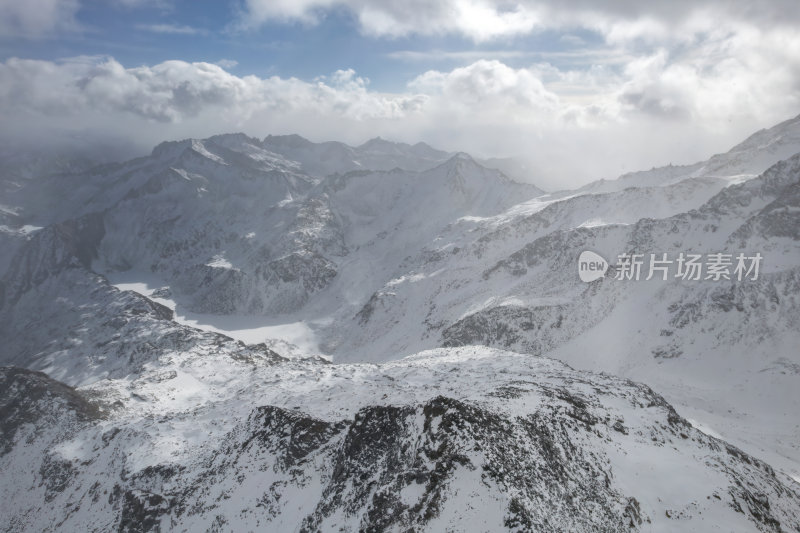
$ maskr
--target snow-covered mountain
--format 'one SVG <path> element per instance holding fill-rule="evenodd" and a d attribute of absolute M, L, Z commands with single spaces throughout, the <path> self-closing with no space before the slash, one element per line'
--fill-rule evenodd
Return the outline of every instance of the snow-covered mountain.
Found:
<path fill-rule="evenodd" d="M 612 180 L 601 179 L 580 188 L 578 192 L 605 192 L 618 191 L 627 187 L 646 187 L 670 185 L 686 179 L 699 177 L 723 179 L 727 182 L 737 182 L 757 176 L 772 165 L 797 153 L 800 145 L 800 115 L 768 129 L 760 130 L 725 153 L 713 155 L 710 159 L 689 165 L 670 165 L 649 170 L 629 173 Z M 574 194 L 574 191 L 563 191 L 567 194 Z"/>
<path fill-rule="evenodd" d="M 476 347 L 435 351 L 381 366 L 337 365 L 314 361 L 237 358 L 221 353 L 169 355 L 134 375 L 73 389 L 36 372 L 5 368 L 0 373 L 3 413 L 3 482 L 0 486 L 7 530 L 234 531 L 381 531 L 419 529 L 434 531 L 552 530 L 556 531 L 705 530 L 798 530 L 799 487 L 759 460 L 696 429 L 646 386 L 599 374 L 577 372 L 554 360 Z"/>
<path fill-rule="evenodd" d="M 666 167 L 550 194 L 481 164 L 467 154 L 374 139 L 356 148 L 337 142 L 313 143 L 295 135 L 255 139 L 238 133 L 162 144 L 140 159 L 36 177 L 3 192 L 4 256 L 0 265 L 0 366 L 0 413 L 3 515 L 12 517 L 7 530 L 122 530 L 498 530 L 676 530 L 800 530 L 800 396 L 800 308 L 800 117 L 754 135 L 728 152 L 688 167 Z M 619 254 L 762 254 L 758 279 L 618 281 L 610 275 L 588 284 L 578 279 L 578 255 L 594 250 L 615 266 Z"/>
<path fill-rule="evenodd" d="M 270 136 L 263 140 L 261 146 L 292 161 L 299 163 L 300 168 L 311 175 L 322 177 L 335 173 L 345 173 L 356 170 L 390 170 L 398 168 L 414 171 L 428 170 L 450 158 L 451 154 L 435 149 L 424 143 L 412 145 L 387 141 L 378 137 L 372 139 L 357 147 L 352 147 L 340 142 L 332 141 L 320 143 L 314 143 L 298 135 Z"/>
<path fill-rule="evenodd" d="M 458 154 L 431 169 L 420 172 L 401 170 L 336 173 L 321 181 L 300 172 L 296 164 L 262 148 L 256 140 L 235 134 L 204 141 L 194 140 L 159 145 L 150 156 L 117 166 L 96 168 L 89 175 L 55 176 L 48 185 L 54 192 L 27 203 L 28 217 L 40 225 L 68 219 L 68 215 L 98 215 L 96 231 L 102 233 L 93 252 L 98 272 L 135 271 L 158 275 L 186 307 L 196 312 L 269 314 L 297 312 L 337 277 L 346 291 L 348 273 L 340 272 L 346 263 L 383 266 L 374 276 L 375 289 L 387 279 L 385 270 L 420 248 L 437 231 L 459 217 L 491 215 L 503 211 L 520 199 L 541 195 L 537 187 L 513 182 L 497 171 L 485 169 L 464 154 Z M 360 275 L 351 282 L 363 285 L 367 281 Z M 36 247 L 39 240 L 33 237 L 29 248 Z M 328 308 L 333 298 L 327 294 Z"/>
<path fill-rule="evenodd" d="M 771 166 L 763 175 L 730 185 L 709 198 L 709 177 L 688 178 L 665 186 L 624 188 L 616 192 L 538 198 L 495 217 L 465 220 L 439 236 L 402 272 L 373 294 L 357 314 L 334 330 L 331 343 L 339 360 L 383 360 L 437 346 L 486 345 L 535 354 L 548 354 L 581 368 L 613 372 L 652 384 L 698 420 L 749 449 L 767 453 L 774 462 L 800 475 L 800 426 L 796 415 L 800 406 L 797 390 L 800 336 L 796 298 L 800 261 L 798 188 L 800 184 L 800 155 Z M 621 282 L 608 278 L 586 285 L 577 278 L 577 257 L 586 249 L 596 251 L 613 262 L 620 253 L 662 254 L 761 253 L 764 259 L 759 280 Z"/>

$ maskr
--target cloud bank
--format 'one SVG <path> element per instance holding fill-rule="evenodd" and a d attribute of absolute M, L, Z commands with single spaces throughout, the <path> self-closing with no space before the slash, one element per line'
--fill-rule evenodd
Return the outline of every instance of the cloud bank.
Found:
<path fill-rule="evenodd" d="M 0 34 L 9 37 L 38 38 L 55 31 L 76 31 L 79 27 L 75 17 L 80 5 L 79 0 L 0 0 Z"/>
<path fill-rule="evenodd" d="M 0 134 L 41 139 L 49 131 L 91 131 L 116 138 L 126 135 L 143 150 L 165 139 L 202 137 L 228 131 L 243 131 L 252 135 L 298 133 L 316 141 L 336 139 L 357 144 L 375 135 L 408 142 L 425 141 L 448 150 L 465 150 L 482 157 L 525 155 L 534 170 L 530 179 L 546 187 L 572 186 L 594 179 L 661 164 L 694 162 L 726 149 L 756 130 L 800 113 L 800 3 L 779 0 L 754 7 L 751 2 L 644 2 L 620 0 L 600 4 L 589 1 L 504 3 L 481 0 L 448 0 L 439 3 L 339 0 L 245 1 L 240 6 L 239 26 L 245 28 L 272 22 L 315 24 L 335 9 L 350 11 L 363 33 L 377 37 L 454 33 L 479 42 L 560 27 L 571 48 L 548 55 L 519 50 L 482 55 L 479 49 L 439 54 L 460 66 L 434 69 L 436 52 L 393 52 L 386 60 L 425 65 L 394 93 L 373 90 L 364 75 L 345 68 L 308 81 L 289 77 L 237 76 L 225 69 L 235 68 L 235 61 L 200 62 L 168 61 L 153 65 L 127 68 L 111 57 L 82 57 L 51 61 L 10 58 L 0 64 Z M 32 35 L 45 29 L 73 26 L 77 0 L 35 0 L 43 8 L 36 14 L 26 4 L 0 0 L 0 20 L 16 20 L 19 31 Z M 578 31 L 594 32 L 602 44 L 584 49 Z M 189 26 L 162 26 L 150 30 L 192 32 Z"/>
<path fill-rule="evenodd" d="M 692 0 L 672 0 L 666 1 L 614 0 L 599 2 L 592 0 L 519 0 L 512 2 L 501 0 L 443 0 L 436 2 L 420 0 L 243 0 L 239 24 L 243 27 L 255 27 L 270 22 L 300 21 L 307 24 L 316 24 L 334 9 L 346 10 L 357 20 L 360 30 L 367 35 L 396 37 L 413 34 L 438 35 L 445 33 L 462 35 L 478 42 L 524 34 L 546 29 L 585 28 L 598 31 L 613 41 L 628 41 L 632 39 L 659 40 L 683 40 L 698 30 L 717 27 L 721 21 L 754 25 L 765 30 L 779 26 L 794 26 L 800 19 L 800 5 L 792 0 L 774 0 L 758 3 L 747 0 L 714 0 L 703 2 Z"/>

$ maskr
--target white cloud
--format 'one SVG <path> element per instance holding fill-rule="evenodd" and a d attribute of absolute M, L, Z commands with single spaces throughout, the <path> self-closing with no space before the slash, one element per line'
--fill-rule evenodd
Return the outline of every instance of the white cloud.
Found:
<path fill-rule="evenodd" d="M 437 2 L 414 0 L 244 0 L 240 24 L 245 27 L 256 27 L 269 21 L 300 21 L 310 24 L 319 23 L 331 9 L 347 9 L 356 17 L 364 34 L 378 36 L 459 34 L 477 41 L 481 41 L 528 33 L 544 29 L 563 29 L 586 28 L 600 32 L 611 42 L 638 40 L 650 41 L 682 38 L 705 25 L 718 25 L 722 21 L 746 22 L 764 29 L 797 24 L 800 19 L 800 5 L 794 0 L 779 0 L 757 3 L 747 0 L 715 0 L 704 2 L 692 0 L 672 0 L 666 1 L 616 0 L 601 2 L 590 0 L 520 0 L 513 2 L 502 0 L 444 0 Z"/>
<path fill-rule="evenodd" d="M 76 115 L 95 112 L 127 114 L 151 121 L 166 123 L 177 123 L 202 115 L 224 114 L 234 120 L 245 121 L 259 111 L 286 112 L 296 110 L 330 113 L 357 119 L 377 117 L 390 118 L 417 108 L 421 102 L 415 95 L 391 96 L 368 91 L 366 79 L 356 76 L 352 70 L 338 71 L 328 80 L 321 78 L 313 82 L 306 82 L 293 78 L 272 77 L 263 79 L 253 76 L 237 77 L 216 64 L 169 61 L 150 67 L 125 68 L 112 58 L 84 58 L 66 60 L 58 63 L 35 60 L 10 59 L 0 65 L 0 108 L 11 114 Z"/>
<path fill-rule="evenodd" d="M 413 89 L 423 92 L 441 95 L 443 105 L 446 101 L 450 105 L 462 105 L 476 113 L 478 105 L 482 112 L 488 110 L 495 112 L 502 110 L 503 114 L 512 114 L 514 109 L 523 109 L 529 113 L 550 113 L 559 107 L 559 99 L 555 94 L 546 90 L 540 79 L 527 69 L 514 69 L 496 60 L 479 60 L 466 67 L 457 68 L 449 72 L 429 71 L 412 80 L 408 85 Z"/>
<path fill-rule="evenodd" d="M 75 17 L 80 6 L 78 0 L 0 0 L 0 35 L 7 37 L 15 37 L 36 38 L 45 37 L 56 31 L 75 31 L 79 27 Z"/>
<path fill-rule="evenodd" d="M 10 59 L 0 64 L 0 132 L 92 128 L 135 137 L 148 146 L 169 138 L 198 137 L 239 130 L 255 135 L 296 132 L 316 140 L 337 139 L 356 143 L 377 135 L 409 142 L 423 140 L 450 150 L 466 150 L 481 156 L 530 155 L 541 172 L 535 179 L 552 187 L 560 179 L 570 184 L 659 164 L 693 162 L 730 147 L 753 131 L 795 115 L 800 111 L 800 34 L 780 23 L 767 30 L 742 21 L 716 25 L 698 10 L 690 16 L 662 12 L 659 24 L 686 24 L 694 29 L 684 34 L 662 36 L 642 44 L 649 22 L 638 25 L 623 17 L 608 27 L 609 42 L 600 48 L 531 55 L 513 53 L 504 58 L 484 59 L 472 54 L 450 57 L 468 63 L 453 69 L 428 70 L 413 77 L 398 95 L 372 90 L 367 79 L 348 68 L 310 81 L 278 77 L 237 76 L 225 71 L 236 63 L 225 59 L 216 64 L 169 61 L 153 66 L 126 68 L 111 58 L 76 58 L 58 62 Z M 305 14 L 303 4 L 293 9 Z"/>
<path fill-rule="evenodd" d="M 427 34 L 436 34 L 444 32 L 463 33 L 477 40 L 486 40 L 505 35 L 528 33 L 539 25 L 539 16 L 537 10 L 518 4 L 500 3 L 484 0 L 445 0 L 437 3 L 423 0 L 387 1 L 352 0 L 245 0 L 239 26 L 253 28 L 270 21 L 299 21 L 309 24 L 318 23 L 331 8 L 346 8 L 356 16 L 364 34 L 376 36 L 400 36 L 414 33 Z"/>
<path fill-rule="evenodd" d="M 277 77 L 236 76 L 213 64 L 169 61 L 153 66 L 126 68 L 110 57 L 81 57 L 56 62 L 12 58 L 0 64 L 0 114 L 4 117 L 0 131 L 5 136 L 46 136 L 49 130 L 96 130 L 129 137 L 143 146 L 152 145 L 164 139 L 207 136 L 226 131 L 244 131 L 258 135 L 281 132 L 298 132 L 318 139 L 320 135 L 342 138 L 342 124 L 352 125 L 353 141 L 378 122 L 384 125 L 403 118 L 411 118 L 424 107 L 426 96 L 413 94 L 383 94 L 367 89 L 368 81 L 351 70 L 337 71 L 328 77 L 310 81 Z"/>
<path fill-rule="evenodd" d="M 184 35 L 198 35 L 207 34 L 206 30 L 185 25 L 167 24 L 152 24 L 146 25 L 137 25 L 138 29 L 154 33 Z"/>
<path fill-rule="evenodd" d="M 239 65 L 238 61 L 230 59 L 222 59 L 217 61 L 214 63 L 224 69 L 230 69 L 234 68 Z"/>
<path fill-rule="evenodd" d="M 130 8 L 155 7 L 167 11 L 174 9 L 174 0 L 106 0 L 124 8 Z"/>
<path fill-rule="evenodd" d="M 696 122 L 720 124 L 745 117 L 770 116 L 800 107 L 800 36 L 796 31 L 783 28 L 764 31 L 751 27 L 742 27 L 731 33 L 728 29 L 708 33 L 706 38 L 690 47 L 672 49 L 662 48 L 649 55 L 642 56 L 628 63 L 625 68 L 625 80 L 618 92 L 619 99 L 631 111 L 676 118 L 684 117 Z"/>
<path fill-rule="evenodd" d="M 514 59 L 538 56 L 542 54 L 530 51 L 514 50 L 492 50 L 488 51 L 480 50 L 467 50 L 455 51 L 433 50 L 422 51 L 416 50 L 396 50 L 385 55 L 389 58 L 412 62 L 459 61 L 464 61 L 473 62 L 479 60 L 497 59 L 502 60 Z"/>

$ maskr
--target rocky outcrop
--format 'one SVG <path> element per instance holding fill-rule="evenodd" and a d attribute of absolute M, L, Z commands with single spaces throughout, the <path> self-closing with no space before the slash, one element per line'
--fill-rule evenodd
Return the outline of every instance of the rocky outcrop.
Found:
<path fill-rule="evenodd" d="M 23 430 L 29 438 L 34 438 L 37 429 L 56 427 L 62 429 L 67 429 L 75 423 L 87 423 L 99 419 L 102 411 L 74 389 L 41 373 L 17 367 L 0 367 L 0 455 L 10 452 L 16 443 L 25 439 L 17 434 L 19 430 Z"/>
<path fill-rule="evenodd" d="M 97 249 L 105 233 L 102 215 L 92 214 L 74 220 L 70 220 L 50 226 L 34 233 L 30 240 L 16 253 L 2 282 L 4 288 L 0 308 L 11 306 L 18 301 L 22 294 L 40 284 L 49 277 L 69 268 L 80 268 L 89 269 L 92 261 L 97 255 Z"/>

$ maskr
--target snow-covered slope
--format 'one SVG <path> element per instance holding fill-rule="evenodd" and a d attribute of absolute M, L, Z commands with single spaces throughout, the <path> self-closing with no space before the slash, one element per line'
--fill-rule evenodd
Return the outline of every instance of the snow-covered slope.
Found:
<path fill-rule="evenodd" d="M 757 175 L 777 161 L 789 158 L 797 152 L 800 144 L 800 115 L 767 129 L 760 130 L 724 154 L 715 155 L 702 165 L 697 174 L 709 176 L 732 176 L 741 175 L 750 176 Z"/>
<path fill-rule="evenodd" d="M 263 345 L 246 346 L 226 336 L 194 329 L 174 322 L 172 310 L 133 291 L 121 291 L 109 284 L 105 278 L 89 270 L 94 249 L 102 236 L 99 216 L 88 216 L 76 221 L 66 222 L 43 229 L 32 238 L 17 256 L 7 276 L 0 285 L 0 336 L 3 340 L 2 363 L 46 372 L 50 376 L 73 385 L 93 382 L 109 377 L 121 377 L 140 371 L 145 363 L 155 360 L 169 352 L 183 352 L 201 356 L 211 350 L 220 353 L 235 353 L 244 356 L 278 357 Z"/>
<path fill-rule="evenodd" d="M 621 194 L 583 195 L 551 203 L 543 199 L 513 210 L 498 224 L 496 218 L 467 224 L 411 262 L 415 269 L 399 276 L 374 293 L 352 320 L 353 327 L 339 326 L 336 331 L 354 333 L 335 337 L 337 358 L 349 360 L 379 360 L 436 346 L 482 344 L 536 354 L 549 354 L 581 367 L 614 372 L 658 385 L 672 401 L 690 407 L 698 416 L 725 425 L 725 436 L 740 435 L 752 450 L 771 448 L 771 459 L 800 475 L 800 427 L 797 416 L 800 400 L 796 394 L 799 374 L 800 314 L 795 296 L 800 288 L 800 208 L 797 191 L 800 186 L 800 154 L 769 169 L 764 175 L 724 189 L 697 209 L 662 219 L 618 220 L 616 224 L 577 224 L 580 219 L 603 205 L 603 198 L 619 199 Z M 587 285 L 577 277 L 578 255 L 589 248 L 614 262 L 620 253 L 669 253 L 674 258 L 680 253 L 762 253 L 763 261 L 759 280 L 619 281 L 608 278 Z M 725 403 L 737 411 L 717 419 Z M 744 391 L 731 398 L 730 390 Z"/>
<path fill-rule="evenodd" d="M 730 183 L 736 183 L 757 176 L 779 161 L 789 158 L 800 151 L 800 115 L 767 129 L 761 130 L 726 152 L 714 155 L 708 160 L 689 165 L 673 165 L 625 174 L 614 180 L 601 179 L 580 188 L 576 192 L 581 193 L 586 192 L 593 193 L 618 191 L 628 187 L 649 187 L 670 185 L 689 178 L 701 177 L 723 179 Z M 559 194 L 576 194 L 572 191 L 560 191 Z"/>
<path fill-rule="evenodd" d="M 298 135 L 270 136 L 263 140 L 261 146 L 292 161 L 296 161 L 301 169 L 313 176 L 322 177 L 336 173 L 341 174 L 356 170 L 391 170 L 397 168 L 414 171 L 423 171 L 434 167 L 450 158 L 451 154 L 435 149 L 424 143 L 412 145 L 387 141 L 379 137 L 372 139 L 357 147 L 352 147 L 343 143 L 334 141 L 314 143 Z"/>
<path fill-rule="evenodd" d="M 84 145 L 79 142 L 69 142 L 67 146 L 60 145 L 34 146 L 5 138 L 0 140 L 0 251 L 0 277 L 6 271 L 13 256 L 30 235 L 42 227 L 43 223 L 29 224 L 27 214 L 27 206 L 33 205 L 35 196 L 46 194 L 46 188 L 41 186 L 41 182 L 54 175 L 77 174 L 84 174 L 94 167 L 127 153 L 114 145 L 99 143 Z"/>
<path fill-rule="evenodd" d="M 333 365 L 312 361 L 279 362 L 237 359 L 213 352 L 204 357 L 174 354 L 164 358 L 135 375 L 73 390 L 40 374 L 14 369 L 0 370 L 3 440 L 1 497 L 7 528 L 17 531 L 69 530 L 172 531 L 224 530 L 319 531 L 409 530 L 446 531 L 548 530 L 557 531 L 673 531 L 677 529 L 744 531 L 798 530 L 799 486 L 757 459 L 694 428 L 648 387 L 603 375 L 577 372 L 556 361 L 482 348 L 442 349 L 381 366 Z"/>
<path fill-rule="evenodd" d="M 182 310 L 216 314 L 289 315 L 304 312 L 303 319 L 329 316 L 352 299 L 352 312 L 395 271 L 400 261 L 416 252 L 440 229 L 463 215 L 486 216 L 502 211 L 520 199 L 541 194 L 534 186 L 515 183 L 498 172 L 483 168 L 463 153 L 427 171 L 365 171 L 331 176 L 321 183 L 299 171 L 297 163 L 265 150 L 257 140 L 241 135 L 226 135 L 203 141 L 193 140 L 160 144 L 149 157 L 94 169 L 85 175 L 72 174 L 42 179 L 44 192 L 24 207 L 25 216 L 47 226 L 20 239 L 0 283 L 1 334 L 9 339 L 1 361 L 47 371 L 59 379 L 81 375 L 77 382 L 126 371 L 124 333 L 111 334 L 135 314 L 129 333 L 148 328 L 148 338 L 166 335 L 162 322 L 147 322 L 162 317 L 162 311 L 146 312 L 148 299 L 134 294 L 122 295 L 103 281 L 102 275 L 135 283 L 158 279 Z M 81 326 L 91 314 L 111 315 L 96 326 Z M 58 368 L 52 361 L 60 361 L 69 368 Z"/>
<path fill-rule="evenodd" d="M 237 134 L 208 139 L 165 143 L 155 148 L 151 156 L 119 165 L 97 168 L 85 175 L 68 175 L 50 179 L 42 188 L 48 192 L 28 201 L 20 216 L 43 226 L 82 216 L 96 216 L 99 236 L 92 252 L 95 270 L 102 273 L 129 271 L 161 277 L 181 304 L 192 311 L 205 313 L 270 315 L 297 313 L 342 274 L 340 285 L 315 304 L 323 311 L 337 307 L 336 298 L 350 298 L 349 287 L 356 282 L 371 291 L 383 284 L 399 260 L 418 251 L 437 231 L 459 217 L 493 215 L 518 202 L 542 194 L 536 187 L 513 182 L 497 171 L 485 169 L 461 153 L 423 173 L 409 170 L 367 171 L 333 174 L 321 182 L 301 172 L 302 165 L 266 150 L 258 140 Z M 348 278 L 342 268 L 352 265 L 378 265 L 372 281 Z M 391 143 L 377 141 L 359 149 L 373 154 L 389 150 Z M 431 152 L 430 147 L 398 145 L 397 151 Z M 9 291 L 20 290 L 11 279 L 6 281 Z M 364 298 L 364 289 L 355 297 Z"/>

